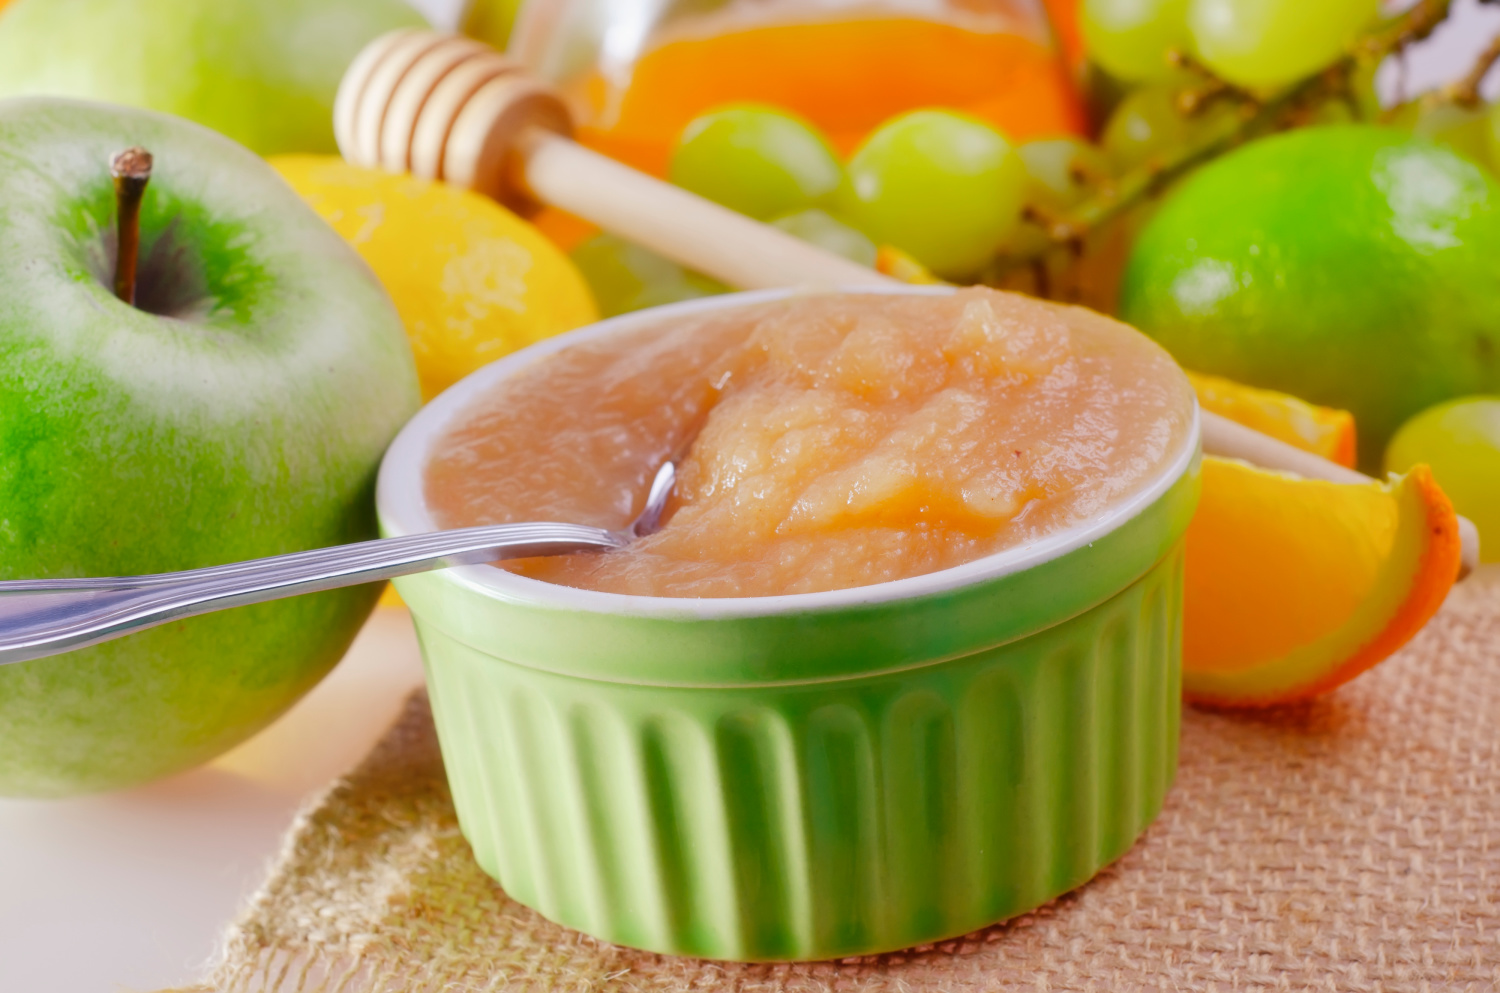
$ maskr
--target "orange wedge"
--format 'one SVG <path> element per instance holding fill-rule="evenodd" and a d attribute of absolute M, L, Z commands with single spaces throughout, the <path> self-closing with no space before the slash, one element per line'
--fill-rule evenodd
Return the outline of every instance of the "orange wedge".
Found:
<path fill-rule="evenodd" d="M 1291 395 L 1248 386 L 1217 376 L 1188 372 L 1202 408 L 1230 419 L 1291 445 L 1347 467 L 1353 468 L 1356 456 L 1355 419 L 1348 411 L 1314 405 Z"/>
<path fill-rule="evenodd" d="M 934 275 L 912 256 L 899 249 L 889 245 L 882 245 L 878 248 L 875 268 L 881 273 L 906 283 L 918 285 L 940 285 L 946 281 Z"/>
<path fill-rule="evenodd" d="M 1454 510 L 1424 464 L 1385 483 L 1335 484 L 1261 469 L 1233 460 L 1204 457 L 1201 502 L 1187 534 L 1184 634 L 1184 692 L 1193 702 L 1232 707 L 1261 706 L 1307 698 L 1328 691 L 1368 669 L 1405 644 L 1436 612 L 1459 573 L 1460 537 Z"/>

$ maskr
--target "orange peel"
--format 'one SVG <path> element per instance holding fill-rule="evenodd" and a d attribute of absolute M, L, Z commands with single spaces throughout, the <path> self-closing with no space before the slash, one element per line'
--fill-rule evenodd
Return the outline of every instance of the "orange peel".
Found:
<path fill-rule="evenodd" d="M 1407 642 L 1437 611 L 1460 572 L 1461 539 L 1454 509 L 1424 464 L 1386 482 L 1332 483 L 1261 469 L 1236 460 L 1204 457 L 1201 503 L 1187 534 L 1184 616 L 1184 693 L 1192 702 L 1223 707 L 1265 706 L 1309 698 L 1331 690 L 1380 662 Z"/>
<path fill-rule="evenodd" d="M 1253 387 L 1220 377 L 1188 371 L 1187 375 L 1203 408 L 1308 452 L 1350 468 L 1354 466 L 1357 454 L 1355 420 L 1349 411 L 1315 405 L 1285 393 Z"/>

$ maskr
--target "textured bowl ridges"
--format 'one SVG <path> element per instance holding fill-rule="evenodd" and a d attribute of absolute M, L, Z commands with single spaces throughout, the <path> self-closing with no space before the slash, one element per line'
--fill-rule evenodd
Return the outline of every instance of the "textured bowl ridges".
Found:
<path fill-rule="evenodd" d="M 1031 909 L 1081 883 L 1126 851 L 1159 811 L 1175 767 L 1180 703 L 1181 548 L 1120 593 L 1078 616 L 1016 641 L 938 664 L 861 678 L 746 688 L 642 686 L 562 676 L 497 660 L 418 620 L 429 682 L 458 817 L 481 865 L 515 898 L 554 920 L 611 941 L 663 952 L 742 960 L 829 958 L 884 951 L 958 935 Z"/>

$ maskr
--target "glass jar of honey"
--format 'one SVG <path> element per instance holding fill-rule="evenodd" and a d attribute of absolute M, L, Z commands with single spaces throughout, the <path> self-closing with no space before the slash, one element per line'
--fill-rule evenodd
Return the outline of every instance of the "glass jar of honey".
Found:
<path fill-rule="evenodd" d="M 691 119 L 724 103 L 750 101 L 771 104 L 803 115 L 824 130 L 846 155 L 873 129 L 896 114 L 921 107 L 944 107 L 969 113 L 993 123 L 1014 140 L 1082 132 L 1085 118 L 1040 0 L 535 0 L 521 10 L 510 49 L 534 72 L 560 86 L 572 100 L 584 143 L 647 171 L 664 174 L 673 142 Z"/>

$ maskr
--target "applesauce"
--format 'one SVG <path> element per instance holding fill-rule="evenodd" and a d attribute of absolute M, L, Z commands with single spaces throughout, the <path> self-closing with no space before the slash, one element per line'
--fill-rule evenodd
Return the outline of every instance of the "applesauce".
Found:
<path fill-rule="evenodd" d="M 1167 354 L 1142 334 L 1091 311 L 976 287 L 947 295 L 823 294 L 666 317 L 654 324 L 572 345 L 503 380 L 461 414 L 436 442 L 423 479 L 427 503 L 441 528 L 549 519 L 620 529 L 637 515 L 657 466 L 679 446 L 688 445 L 664 528 L 621 551 L 509 562 L 505 567 L 536 579 L 599 591 L 670 597 L 766 596 L 857 587 L 946 569 L 1087 521 L 1145 486 L 1178 454 L 1194 416 L 1191 387 Z"/>

